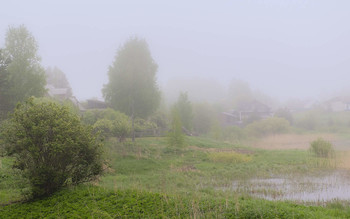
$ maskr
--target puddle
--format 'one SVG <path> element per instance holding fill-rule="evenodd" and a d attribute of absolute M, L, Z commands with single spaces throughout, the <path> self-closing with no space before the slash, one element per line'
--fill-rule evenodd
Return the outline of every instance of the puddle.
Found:
<path fill-rule="evenodd" d="M 323 176 L 311 177 L 312 176 L 295 177 L 289 176 L 264 179 L 253 179 L 245 181 L 234 181 L 231 188 L 235 191 L 243 193 L 247 193 L 253 196 L 271 200 L 287 200 L 307 202 L 326 202 L 334 200 L 350 200 L 350 172 L 346 171 L 335 171 Z"/>

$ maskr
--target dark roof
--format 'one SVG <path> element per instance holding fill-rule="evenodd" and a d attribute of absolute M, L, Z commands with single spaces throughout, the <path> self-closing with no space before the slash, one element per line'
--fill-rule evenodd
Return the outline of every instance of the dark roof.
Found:
<path fill-rule="evenodd" d="M 107 104 L 103 101 L 98 100 L 94 99 L 89 99 L 88 98 L 87 103 L 86 109 L 103 109 L 107 108 Z"/>

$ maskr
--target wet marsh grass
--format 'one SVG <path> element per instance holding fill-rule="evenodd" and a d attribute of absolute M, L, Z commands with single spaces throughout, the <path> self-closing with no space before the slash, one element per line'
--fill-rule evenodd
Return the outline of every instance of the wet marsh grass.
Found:
<path fill-rule="evenodd" d="M 120 217 L 128 215 L 132 217 L 131 210 L 124 211 L 115 206 L 117 199 L 125 204 L 126 210 L 135 202 L 139 205 L 143 195 L 149 196 L 164 197 L 161 202 L 153 202 L 146 204 L 158 210 L 154 213 L 151 209 L 141 210 L 137 216 L 142 217 L 151 217 L 158 215 L 157 217 L 209 217 L 234 217 L 238 218 L 273 217 L 288 218 L 292 215 L 311 218 L 317 218 L 321 215 L 348 215 L 348 208 L 340 210 L 335 206 L 326 209 L 318 207 L 312 207 L 285 202 L 272 202 L 248 197 L 253 194 L 241 192 L 235 190 L 229 191 L 219 188 L 227 188 L 232 187 L 232 182 L 239 180 L 248 180 L 254 177 L 265 178 L 286 174 L 296 177 L 308 174 L 315 175 L 325 170 L 333 169 L 333 167 L 325 165 L 318 165 L 318 160 L 307 151 L 299 150 L 266 150 L 249 148 L 197 137 L 186 137 L 187 147 L 181 150 L 173 148 L 167 146 L 165 138 L 147 138 L 137 139 L 137 143 L 128 142 L 120 144 L 115 138 L 106 142 L 105 156 L 108 162 L 108 170 L 98 183 L 98 187 L 82 186 L 74 192 L 69 188 L 46 200 L 61 200 L 48 203 L 44 200 L 32 203 L 44 209 L 40 217 L 51 214 L 63 217 L 70 212 L 76 212 L 87 211 L 91 217 Z M 250 158 L 242 162 L 221 162 L 211 159 L 212 154 L 227 153 Z M 76 205 L 73 210 L 66 201 L 67 196 L 83 200 L 84 206 Z M 5 208 L 24 213 L 23 209 L 34 207 L 30 204 L 22 205 L 18 204 Z M 257 189 L 253 192 L 280 195 L 279 193 L 271 189 Z M 21 196 L 9 197 L 3 196 L 0 202 L 4 203 L 18 200 Z M 1 158 L 3 167 L 0 171 L 4 171 L 12 161 L 8 158 Z M 10 187 L 0 187 L 0 193 L 11 193 Z M 112 195 L 124 193 L 122 201 Z M 10 210 L 0 211 L 0 218 L 2 213 L 9 214 Z M 6 179 L 15 186 L 14 179 Z M 113 199 L 103 198 L 107 193 Z M 20 188 L 14 187 L 19 194 Z M 35 209 L 31 212 L 39 213 Z"/>
<path fill-rule="evenodd" d="M 188 146 L 184 149 L 180 150 L 169 148 L 166 144 L 166 140 L 162 138 L 150 138 L 138 139 L 137 144 L 131 144 L 123 145 L 116 142 L 110 141 L 107 150 L 110 157 L 110 167 L 114 171 L 101 179 L 100 185 L 109 188 L 138 189 L 155 192 L 164 192 L 168 194 L 205 195 L 211 191 L 215 191 L 215 188 L 229 186 L 234 180 L 248 179 L 254 177 L 272 177 L 277 175 L 286 174 L 302 175 L 305 174 L 316 174 L 321 170 L 333 168 L 316 158 L 310 155 L 309 151 L 295 150 L 282 151 L 280 150 L 269 151 L 258 149 L 254 149 L 206 139 L 204 138 L 191 138 L 186 138 Z"/>

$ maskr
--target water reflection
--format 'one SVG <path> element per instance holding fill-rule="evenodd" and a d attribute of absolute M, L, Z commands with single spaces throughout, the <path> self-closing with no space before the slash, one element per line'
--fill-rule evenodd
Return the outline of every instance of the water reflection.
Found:
<path fill-rule="evenodd" d="M 254 196 L 270 200 L 287 200 L 311 202 L 325 202 L 335 200 L 350 200 L 350 173 L 346 171 L 335 171 L 325 175 L 312 177 L 310 176 L 288 176 L 264 179 L 252 179 L 247 181 L 233 182 L 233 188 L 235 191 L 247 193 Z"/>

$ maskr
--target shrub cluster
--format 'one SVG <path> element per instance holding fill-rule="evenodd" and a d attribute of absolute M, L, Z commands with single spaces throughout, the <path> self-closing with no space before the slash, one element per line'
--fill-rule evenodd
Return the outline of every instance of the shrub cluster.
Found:
<path fill-rule="evenodd" d="M 269 135 L 273 135 L 287 132 L 289 130 L 290 126 L 289 121 L 283 118 L 274 117 L 270 117 L 272 118 L 263 119 L 263 120 L 256 121 L 246 126 L 245 129 L 250 135 L 257 137 L 261 137 Z"/>
<path fill-rule="evenodd" d="M 332 144 L 328 141 L 325 140 L 321 138 L 318 138 L 318 139 L 310 143 L 310 148 L 308 149 L 318 157 L 326 158 L 330 158 L 334 156 L 334 150 Z"/>
<path fill-rule="evenodd" d="M 14 168 L 19 169 L 24 177 L 28 179 L 30 183 L 32 195 L 35 197 L 46 196 L 56 191 L 66 185 L 79 183 L 91 180 L 102 171 L 101 149 L 102 145 L 92 133 L 91 127 L 82 124 L 78 115 L 73 112 L 70 108 L 51 101 L 45 101 L 38 99 L 31 98 L 26 102 L 18 105 L 9 119 L 2 127 L 1 132 L 1 136 L 6 154 L 15 158 Z"/>
<path fill-rule="evenodd" d="M 99 132 L 103 137 L 117 137 L 120 142 L 124 141 L 126 137 L 130 134 L 131 130 L 131 125 L 130 118 L 125 114 L 115 110 L 111 109 L 104 110 L 89 110 L 85 112 L 83 118 L 84 122 L 93 126 L 95 132 Z"/>

